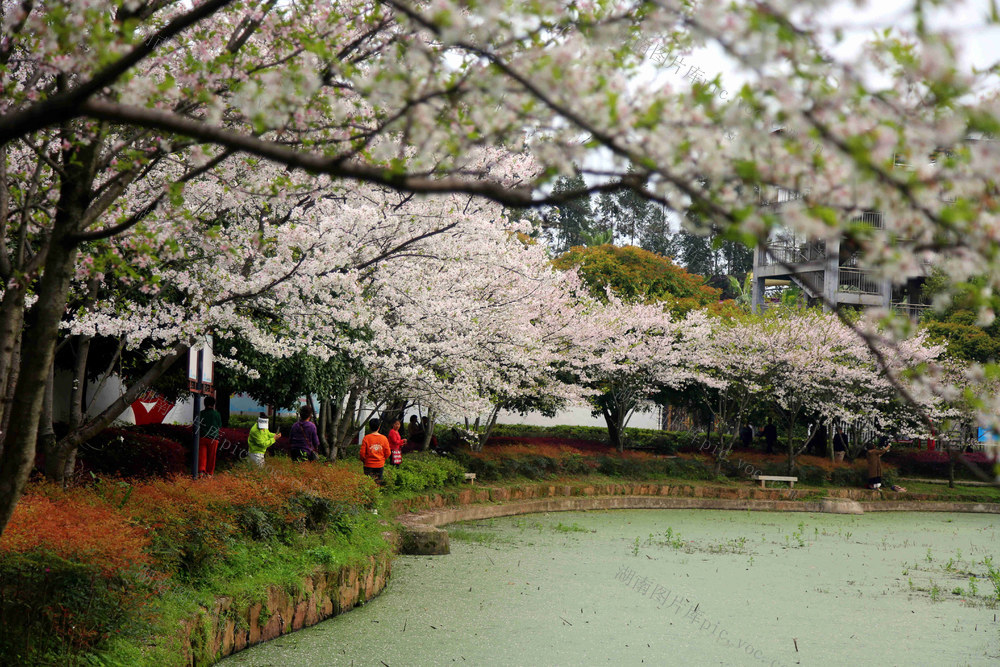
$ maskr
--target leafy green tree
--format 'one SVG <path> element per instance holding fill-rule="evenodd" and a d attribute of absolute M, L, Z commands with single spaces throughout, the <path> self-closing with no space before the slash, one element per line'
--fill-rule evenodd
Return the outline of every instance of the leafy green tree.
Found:
<path fill-rule="evenodd" d="M 594 213 L 590 195 L 586 194 L 575 198 L 553 207 L 550 212 L 549 225 L 554 227 L 555 239 L 555 247 L 558 252 L 564 252 L 573 247 L 584 243 L 585 235 L 594 231 L 596 226 Z M 561 177 L 556 183 L 552 192 L 554 196 L 586 188 L 586 184 L 581 174 L 570 177 Z"/>
<path fill-rule="evenodd" d="M 554 260 L 554 265 L 560 269 L 578 268 L 580 275 L 594 297 L 602 300 L 606 300 L 606 289 L 610 288 L 618 297 L 627 302 L 669 302 L 672 310 L 682 312 L 717 301 L 721 291 L 707 286 L 701 276 L 692 274 L 675 264 L 670 259 L 633 246 L 619 247 L 608 244 L 588 247 L 575 247 Z"/>

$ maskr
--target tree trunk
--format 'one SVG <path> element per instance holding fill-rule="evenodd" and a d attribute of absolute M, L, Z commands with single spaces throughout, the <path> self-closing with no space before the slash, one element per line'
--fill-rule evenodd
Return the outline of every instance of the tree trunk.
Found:
<path fill-rule="evenodd" d="M 0 451 L 2 451 L 3 435 L 6 431 L 6 426 L 9 422 L 9 406 L 12 399 L 12 392 L 6 391 L 9 386 L 12 390 L 14 383 L 9 382 L 12 376 L 16 374 L 18 359 L 19 335 L 22 327 L 24 314 L 24 290 L 17 287 L 13 287 L 6 290 L 0 302 Z"/>
<path fill-rule="evenodd" d="M 92 336 L 78 336 L 73 375 L 73 382 L 71 392 L 69 427 L 72 430 L 80 427 L 84 421 L 85 409 L 84 403 L 87 383 L 87 365 Z"/>
<path fill-rule="evenodd" d="M 947 450 L 948 452 L 948 476 L 949 488 L 955 488 L 955 470 L 956 452 L 953 444 L 949 443 Z"/>
<path fill-rule="evenodd" d="M 320 401 L 317 428 L 321 451 L 324 456 L 330 459 L 330 451 L 329 442 L 327 436 L 327 432 L 329 419 L 330 403 L 329 398 L 325 398 Z"/>
<path fill-rule="evenodd" d="M 216 409 L 220 414 L 221 420 L 223 427 L 229 427 L 231 415 L 231 402 L 232 386 L 227 382 L 220 382 L 215 386 L 216 392 Z"/>
<path fill-rule="evenodd" d="M 793 475 L 795 468 L 795 456 L 793 438 L 794 419 L 789 416 L 786 435 L 787 437 L 787 475 Z"/>
<path fill-rule="evenodd" d="M 80 201 L 64 202 L 74 197 L 64 192 L 71 186 L 65 185 L 60 200 L 66 206 L 59 208 L 37 293 L 38 299 L 32 310 L 32 322 L 24 329 L 18 379 L 11 404 L 11 420 L 0 459 L 0 535 L 6 527 L 21 496 L 34 461 L 46 381 L 53 359 L 61 319 L 64 314 L 78 250 L 77 245 L 68 238 L 76 220 L 80 219 L 84 209 Z"/>
<path fill-rule="evenodd" d="M 65 468 L 65 462 L 59 452 L 53 421 L 54 367 L 54 363 L 50 368 L 44 391 L 43 404 L 38 433 L 39 447 L 45 456 L 44 471 L 47 477 L 65 486 L 64 474 Z"/>
<path fill-rule="evenodd" d="M 624 452 L 624 441 L 622 437 L 621 420 L 621 416 L 620 411 L 602 407 L 602 414 L 605 419 L 609 436 L 609 442 L 619 454 Z"/>
<path fill-rule="evenodd" d="M 481 452 L 491 436 L 497 421 L 499 413 L 501 409 L 501 404 L 497 404 L 491 413 L 490 417 L 484 430 L 478 435 L 476 452 Z"/>
<path fill-rule="evenodd" d="M 722 466 L 724 462 L 728 460 L 729 451 L 731 450 L 737 438 L 731 436 L 727 437 L 724 431 L 721 428 L 716 430 L 717 438 L 717 442 L 714 448 L 714 453 L 713 474 L 717 477 L 722 476 Z"/>
<path fill-rule="evenodd" d="M 428 408 L 428 425 L 424 437 L 424 442 L 422 447 L 423 451 L 429 450 L 433 437 L 436 416 L 434 408 Z"/>
<path fill-rule="evenodd" d="M 340 419 L 340 428 L 335 441 L 335 446 L 339 448 L 345 448 L 350 445 L 349 439 L 355 430 L 355 414 L 362 389 L 361 384 L 354 384 L 351 388 Z"/>
<path fill-rule="evenodd" d="M 0 424 L 0 455 L 2 455 L 3 449 L 3 444 L 10 429 L 10 423 L 12 419 L 12 413 L 13 397 L 18 381 L 22 356 L 21 353 L 21 348 L 23 340 L 23 336 L 20 332 L 15 341 L 11 364 L 6 383 L 6 386 L 0 386 L 0 396 L 5 404 L 5 408 Z"/>
<path fill-rule="evenodd" d="M 328 457 L 332 460 L 336 460 L 339 452 L 339 444 L 340 424 L 342 420 L 343 412 L 343 405 L 345 397 L 340 394 L 330 399 L 331 413 L 327 423 L 327 438 L 329 445 L 329 450 Z"/>

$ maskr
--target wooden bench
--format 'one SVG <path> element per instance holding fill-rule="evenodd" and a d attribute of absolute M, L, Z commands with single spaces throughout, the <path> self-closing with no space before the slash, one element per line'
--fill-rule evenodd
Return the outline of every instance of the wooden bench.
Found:
<path fill-rule="evenodd" d="M 762 488 L 766 488 L 766 481 L 774 481 L 787 482 L 790 484 L 790 488 L 794 488 L 794 483 L 799 479 L 795 476 L 760 475 L 753 475 L 751 479 L 760 481 Z"/>
<path fill-rule="evenodd" d="M 465 473 L 465 481 L 469 482 L 471 484 L 469 485 L 474 485 L 474 482 L 476 478 L 476 474 L 474 473 Z"/>

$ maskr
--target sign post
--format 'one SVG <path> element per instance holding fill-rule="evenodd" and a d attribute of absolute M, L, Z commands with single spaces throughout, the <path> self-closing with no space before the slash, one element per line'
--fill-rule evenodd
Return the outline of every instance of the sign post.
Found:
<path fill-rule="evenodd" d="M 214 366 L 213 345 L 212 336 L 208 335 L 189 349 L 189 389 L 193 394 L 193 422 L 192 475 L 195 480 L 199 478 L 201 394 L 214 396 L 213 377 Z"/>

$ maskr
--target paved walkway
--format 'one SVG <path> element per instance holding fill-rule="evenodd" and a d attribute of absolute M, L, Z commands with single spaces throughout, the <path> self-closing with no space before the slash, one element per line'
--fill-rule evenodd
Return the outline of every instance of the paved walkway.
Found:
<path fill-rule="evenodd" d="M 948 484 L 948 480 L 936 479 L 914 478 L 899 478 L 900 481 L 909 482 L 913 482 L 933 484 Z M 988 482 L 967 480 L 955 480 L 955 486 L 972 486 L 983 487 L 994 486 Z"/>

